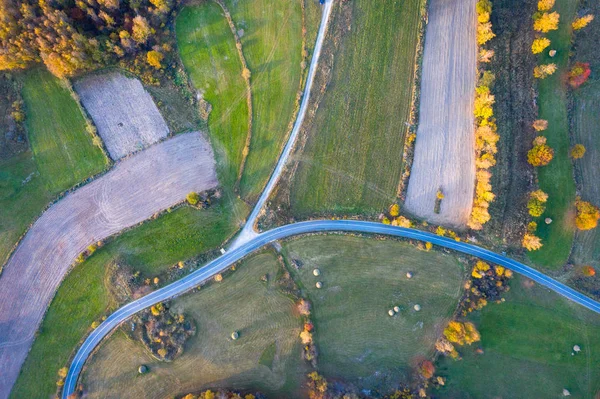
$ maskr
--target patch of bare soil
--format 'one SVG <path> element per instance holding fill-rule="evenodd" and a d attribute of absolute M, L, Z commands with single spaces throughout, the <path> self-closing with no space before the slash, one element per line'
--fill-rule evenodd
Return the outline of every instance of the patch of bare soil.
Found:
<path fill-rule="evenodd" d="M 209 143 L 199 132 L 180 135 L 154 146 L 119 163 L 108 173 L 69 195 L 48 209 L 35 223 L 26 235 L 4 268 L 0 278 L 0 398 L 6 398 L 15 381 L 48 305 L 60 283 L 77 256 L 90 244 L 106 238 L 147 219 L 156 213 L 184 200 L 187 194 L 192 191 L 200 192 L 217 186 L 214 156 Z"/>
<path fill-rule="evenodd" d="M 117 72 L 109 72 L 104 74 L 92 74 L 74 82 L 74 87 L 79 96 L 83 105 L 92 118 L 105 145 L 112 159 L 117 160 L 129 154 L 142 149 L 169 135 L 169 130 L 151 96 L 143 87 L 138 79 L 127 77 Z"/>
<path fill-rule="evenodd" d="M 475 174 L 474 129 L 473 102 L 476 79 L 476 17 L 474 0 L 431 0 L 425 39 L 420 102 L 420 117 L 415 146 L 415 154 L 404 207 L 409 213 L 434 223 L 462 228 L 469 219 L 473 201 Z M 435 212 L 436 197 L 439 189 L 444 194 L 439 213 Z"/>

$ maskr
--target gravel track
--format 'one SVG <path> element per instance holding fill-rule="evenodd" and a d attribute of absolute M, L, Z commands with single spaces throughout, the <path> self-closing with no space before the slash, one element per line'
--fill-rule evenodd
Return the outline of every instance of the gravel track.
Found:
<path fill-rule="evenodd" d="M 105 145 L 112 159 L 116 160 L 142 149 L 160 140 L 168 135 L 169 130 L 163 118 L 149 93 L 144 88 L 138 79 L 127 77 L 115 71 L 103 74 L 92 74 L 75 82 L 74 87 L 80 98 L 83 105 L 92 118 Z"/>
<path fill-rule="evenodd" d="M 149 218 L 154 214 L 183 200 L 190 191 L 201 191 L 218 186 L 214 157 L 210 144 L 199 132 L 180 135 L 156 145 L 117 164 L 110 172 L 70 194 L 47 210 L 33 225 L 4 268 L 0 278 L 0 398 L 7 398 L 33 341 L 34 335 L 57 288 L 77 256 L 91 243 L 101 240 Z"/>
<path fill-rule="evenodd" d="M 464 227 L 469 218 L 473 202 L 475 175 L 474 130 L 473 102 L 476 79 L 476 23 L 475 0 L 431 0 L 425 42 L 420 104 L 420 118 L 415 147 L 415 154 L 404 207 L 410 213 L 434 223 L 457 227 Z M 439 214 L 434 213 L 437 190 L 442 189 L 444 196 Z"/>

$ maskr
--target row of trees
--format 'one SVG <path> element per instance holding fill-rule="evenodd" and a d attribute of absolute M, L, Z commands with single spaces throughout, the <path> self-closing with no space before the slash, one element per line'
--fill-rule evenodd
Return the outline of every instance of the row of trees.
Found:
<path fill-rule="evenodd" d="M 76 0 L 66 1 L 0 0 L 0 70 L 26 69 L 31 63 L 43 62 L 52 73 L 59 77 L 67 77 L 108 64 L 114 63 L 126 57 L 133 58 L 139 54 L 153 67 L 158 67 L 163 58 L 162 52 L 170 50 L 170 46 L 162 40 L 167 36 L 163 31 L 171 16 L 174 5 L 173 0 Z"/>
<path fill-rule="evenodd" d="M 476 184 L 474 205 L 468 224 L 470 228 L 478 230 L 490 220 L 489 205 L 495 197 L 492 191 L 491 179 L 492 175 L 489 169 L 496 164 L 495 156 L 499 139 L 493 107 L 495 98 L 491 91 L 495 78 L 494 74 L 487 70 L 482 70 L 477 84 L 474 103 L 474 115 L 477 123 L 475 140 L 476 150 Z M 477 42 L 480 47 L 479 58 L 480 65 L 490 62 L 494 51 L 482 47 L 495 36 L 490 19 L 493 4 L 488 0 L 480 0 L 475 4 L 478 17 L 477 34 Z"/>

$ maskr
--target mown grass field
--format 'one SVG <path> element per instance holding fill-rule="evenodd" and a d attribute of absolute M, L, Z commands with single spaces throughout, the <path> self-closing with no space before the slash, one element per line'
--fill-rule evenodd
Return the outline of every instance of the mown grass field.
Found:
<path fill-rule="evenodd" d="M 148 222 L 123 234 L 100 249 L 82 265 L 76 266 L 63 282 L 51 304 L 34 343 L 11 394 L 11 398 L 51 398 L 56 389 L 57 370 L 68 365 L 68 359 L 79 342 L 89 329 L 92 322 L 99 319 L 105 312 L 113 310 L 116 304 L 112 303 L 105 283 L 106 265 L 117 259 L 139 271 L 145 277 L 155 276 L 177 262 L 216 248 L 237 229 L 239 221 L 235 216 L 246 211 L 226 208 L 221 205 L 215 205 L 207 210 L 200 211 L 187 207 L 179 209 Z"/>
<path fill-rule="evenodd" d="M 539 80 L 538 87 L 539 118 L 548 120 L 549 126 L 544 135 L 547 139 L 547 144 L 554 149 L 554 158 L 548 166 L 538 168 L 539 187 L 549 195 L 546 211 L 541 218 L 549 217 L 554 221 L 549 225 L 545 224 L 542 218 L 538 224 L 538 235 L 542 238 L 543 246 L 540 250 L 529 253 L 530 259 L 538 266 L 553 268 L 559 268 L 567 262 L 573 242 L 574 234 L 574 217 L 575 183 L 573 177 L 573 168 L 569 153 L 570 148 L 569 125 L 567 110 L 567 88 L 563 78 L 567 72 L 572 34 L 571 23 L 575 16 L 578 8 L 577 2 L 566 0 L 557 0 L 555 8 L 560 14 L 560 21 L 559 30 L 548 33 L 548 37 L 552 42 L 551 48 L 558 51 L 554 58 L 547 57 L 547 51 L 540 59 L 539 63 L 557 63 L 558 69 L 555 74 L 543 80 Z"/>
<path fill-rule="evenodd" d="M 106 168 L 107 160 L 100 149 L 92 144 L 92 138 L 86 131 L 86 125 L 81 110 L 68 91 L 47 71 L 40 69 L 34 69 L 22 74 L 22 93 L 26 118 L 26 128 L 31 150 L 0 161 L 0 242 L 0 264 L 4 263 L 16 241 L 50 201 L 63 191 Z"/>
<path fill-rule="evenodd" d="M 290 241 L 284 244 L 284 253 L 290 264 L 293 259 L 301 261 L 302 267 L 297 270 L 292 267 L 293 276 L 313 304 L 312 319 L 315 325 L 314 337 L 319 351 L 318 363 L 320 372 L 328 378 L 347 380 L 361 389 L 376 389 L 384 393 L 407 379 L 410 367 L 422 356 L 432 356 L 434 343 L 454 311 L 462 289 L 463 271 L 455 257 L 434 251 L 426 253 L 405 242 L 346 236 L 322 236 L 318 235 Z M 395 306 L 402 308 L 396 316 L 390 317 L 387 312 Z M 322 272 L 318 278 L 312 274 L 316 267 Z M 314 284 L 320 280 L 324 287 L 318 290 Z M 421 312 L 414 311 L 415 303 L 421 306 Z M 412 280 L 405 277 L 408 271 L 413 273 Z"/>
<path fill-rule="evenodd" d="M 198 333 L 186 343 L 185 352 L 172 363 L 157 362 L 139 343 L 131 341 L 121 332 L 112 336 L 91 360 L 82 380 L 89 398 L 163 398 L 207 388 L 221 387 L 239 389 L 258 390 L 272 397 L 296 398 L 306 371 L 300 360 L 300 342 L 298 338 L 301 328 L 300 316 L 294 311 L 294 302 L 277 287 L 275 280 L 282 270 L 273 251 L 265 251 L 246 260 L 235 271 L 220 283 L 216 283 L 174 301 L 170 305 L 176 312 L 183 312 L 194 319 Z M 137 370 L 140 364 L 147 364 L 151 371 L 147 374 L 139 377 Z M 238 331 L 241 335 L 236 342 L 229 337 L 233 331 Z M 263 275 L 268 275 L 268 282 L 260 281 Z"/>
<path fill-rule="evenodd" d="M 291 204 L 294 213 L 301 217 L 316 213 L 342 212 L 347 213 L 377 213 L 395 199 L 402 167 L 404 139 L 410 108 L 419 20 L 424 2 L 420 0 L 397 1 L 393 0 L 376 1 L 358 0 L 340 6 L 353 8 L 351 29 L 347 29 L 347 21 L 343 21 L 338 6 L 332 17 L 331 27 L 341 29 L 341 41 L 336 53 L 331 79 L 312 124 L 308 128 L 308 140 L 302 153 L 297 155 L 300 163 L 292 184 Z M 324 47 L 331 47 L 331 42 L 326 42 Z"/>
<path fill-rule="evenodd" d="M 194 86 L 212 106 L 208 124 L 211 141 L 217 158 L 220 184 L 232 188 L 236 182 L 248 131 L 248 108 L 246 100 L 246 87 L 242 75 L 242 65 L 236 50 L 234 37 L 220 6 L 213 2 L 207 2 L 196 5 L 183 7 L 176 20 L 177 42 L 181 59 Z"/>
<path fill-rule="evenodd" d="M 474 317 L 482 337 L 481 344 L 470 348 L 459 349 L 463 359 L 458 361 L 443 357 L 436 373 L 447 378 L 446 387 L 440 391 L 433 391 L 439 398 L 475 398 L 479 399 L 506 398 L 561 398 L 563 388 L 569 389 L 572 398 L 594 399 L 600 390 L 600 382 L 597 377 L 600 372 L 600 316 L 584 308 L 568 301 L 557 294 L 538 286 L 527 288 L 523 286 L 524 278 L 516 278 L 511 284 L 512 289 L 506 296 L 506 302 L 501 304 L 491 304 L 482 310 L 481 314 Z M 581 347 L 581 353 L 572 356 L 574 344 Z M 480 346 L 484 354 L 475 354 L 474 349 Z"/>
<path fill-rule="evenodd" d="M 302 9 L 299 1 L 274 0 L 251 0 L 247 1 L 227 0 L 226 4 L 231 14 L 241 40 L 245 57 L 252 74 L 251 85 L 253 100 L 253 127 L 250 149 L 241 181 L 240 190 L 242 197 L 252 200 L 259 195 L 274 167 L 284 143 L 290 121 L 294 115 L 296 96 L 301 78 L 302 36 Z"/>

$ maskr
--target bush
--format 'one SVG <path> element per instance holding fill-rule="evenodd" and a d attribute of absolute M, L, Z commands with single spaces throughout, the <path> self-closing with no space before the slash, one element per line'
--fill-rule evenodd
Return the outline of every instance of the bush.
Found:
<path fill-rule="evenodd" d="M 532 46 L 532 53 L 534 54 L 538 54 L 542 52 L 549 46 L 550 46 L 551 42 L 548 38 L 542 37 L 544 38 L 538 38 L 533 41 Z"/>
<path fill-rule="evenodd" d="M 195 192 L 190 192 L 186 197 L 187 202 L 191 205 L 195 205 L 199 203 L 200 198 L 199 194 Z"/>
<path fill-rule="evenodd" d="M 595 228 L 600 218 L 600 209 L 594 205 L 588 202 L 584 201 L 578 198 L 576 201 L 576 208 L 577 212 L 576 221 L 576 225 L 579 230 L 589 230 Z"/>
<path fill-rule="evenodd" d="M 571 150 L 571 157 L 574 159 L 579 159 L 583 157 L 586 151 L 586 149 L 584 145 L 580 144 L 576 144 Z"/>
<path fill-rule="evenodd" d="M 577 88 L 579 87 L 589 79 L 591 73 L 590 64 L 588 63 L 576 62 L 570 71 L 568 77 L 568 81 L 572 88 Z"/>

